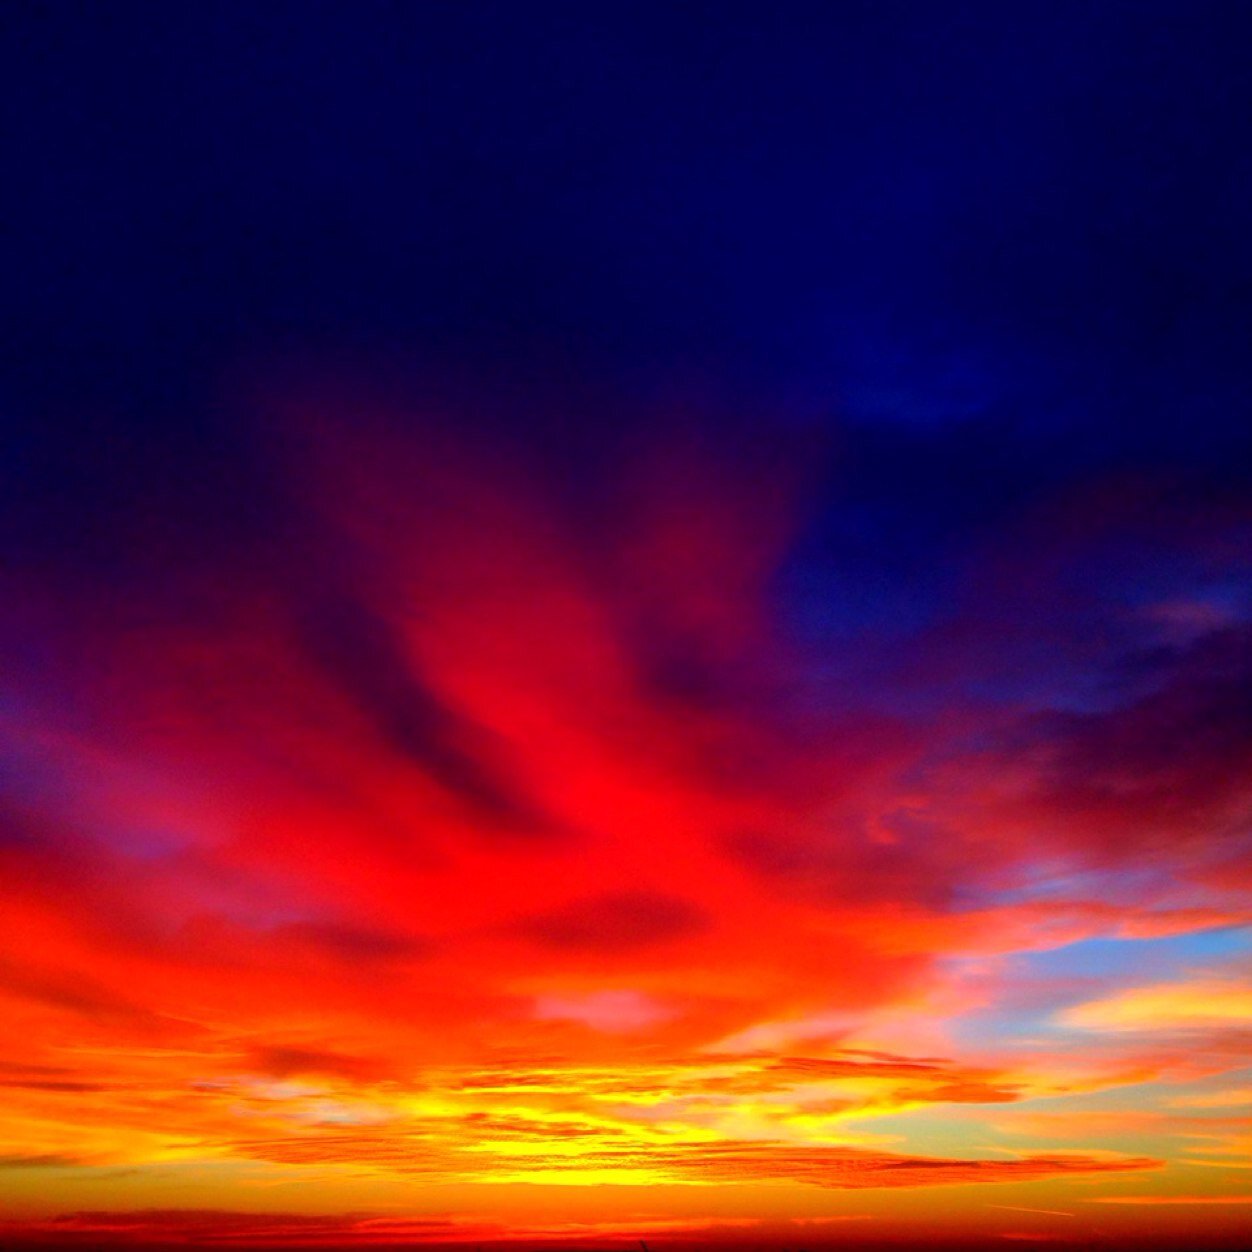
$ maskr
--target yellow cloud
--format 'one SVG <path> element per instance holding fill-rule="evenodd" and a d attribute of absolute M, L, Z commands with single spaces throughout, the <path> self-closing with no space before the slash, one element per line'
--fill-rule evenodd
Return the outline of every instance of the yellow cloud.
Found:
<path fill-rule="evenodd" d="M 1165 983 L 1129 989 L 1109 997 L 1070 1007 L 1058 1016 L 1063 1025 L 1090 1030 L 1108 1030 L 1161 1031 L 1246 1025 L 1252 1022 L 1252 986 L 1231 980 L 1210 979 L 1201 981 Z"/>

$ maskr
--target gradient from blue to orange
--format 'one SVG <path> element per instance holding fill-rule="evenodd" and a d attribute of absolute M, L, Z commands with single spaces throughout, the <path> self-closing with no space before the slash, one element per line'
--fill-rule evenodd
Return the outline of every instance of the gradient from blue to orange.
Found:
<path fill-rule="evenodd" d="M 1249 490 L 1246 11 L 1237 5 L 795 6 L 754 12 L 274 5 L 263 10 L 15 6 L 8 16 L 18 227 L 6 299 L 0 632 L 0 1230 L 10 1243 L 297 1245 L 436 1243 L 1111 1243 L 1239 1247 L 1252 1215 L 1252 494 Z"/>

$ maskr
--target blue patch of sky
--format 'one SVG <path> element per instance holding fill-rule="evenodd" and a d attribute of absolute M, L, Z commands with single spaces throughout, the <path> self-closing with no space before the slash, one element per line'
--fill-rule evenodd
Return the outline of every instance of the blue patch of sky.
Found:
<path fill-rule="evenodd" d="M 1116 980 L 1120 984 L 1165 981 L 1186 975 L 1190 971 L 1221 964 L 1252 950 L 1252 927 L 1226 927 L 1152 939 L 1089 939 L 1048 951 L 1025 954 L 1015 959 L 1024 978 L 1066 980 L 1087 978 Z"/>
<path fill-rule="evenodd" d="M 950 577 L 942 569 L 912 570 L 883 552 L 872 552 L 873 536 L 887 529 L 888 520 L 875 516 L 871 508 L 864 506 L 844 509 L 845 547 L 836 559 L 802 552 L 782 569 L 775 585 L 785 623 L 794 638 L 807 643 L 846 643 L 868 635 L 880 643 L 916 635 L 934 622 L 944 607 L 944 588 Z"/>
<path fill-rule="evenodd" d="M 1012 388 L 1009 380 L 1022 377 L 1021 363 L 1009 360 L 1003 344 L 989 342 L 985 331 L 977 339 L 968 329 L 934 317 L 907 328 L 892 324 L 890 315 L 868 312 L 861 306 L 854 313 L 835 317 L 829 325 L 829 361 L 835 377 L 840 416 L 853 423 L 878 423 L 927 428 L 945 427 L 975 419 L 1006 404 Z"/>
<path fill-rule="evenodd" d="M 997 978 L 1004 990 L 997 1002 L 980 1011 L 964 1014 L 954 1025 L 954 1035 L 960 1042 L 976 1046 L 990 1039 L 1005 1043 L 1045 1038 L 1079 1043 L 1085 1034 L 1058 1022 L 1055 1015 L 1066 1007 L 1135 986 L 1180 980 L 1199 973 L 1215 971 L 1252 953 L 1252 926 L 1229 926 L 1155 938 L 1135 939 L 1090 938 L 1049 950 L 1014 954 Z M 947 964 L 953 973 L 960 973 L 967 961 L 953 957 Z"/>

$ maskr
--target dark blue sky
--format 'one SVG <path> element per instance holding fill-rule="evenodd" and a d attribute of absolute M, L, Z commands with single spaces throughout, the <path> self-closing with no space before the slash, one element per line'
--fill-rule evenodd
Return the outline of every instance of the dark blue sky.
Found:
<path fill-rule="evenodd" d="M 227 399 L 240 374 L 337 360 L 452 381 L 577 478 L 651 407 L 698 393 L 714 427 L 748 411 L 830 433 L 825 501 L 778 581 L 789 616 L 802 634 L 899 636 L 945 613 L 945 587 L 971 545 L 1068 485 L 1143 474 L 1154 484 L 1141 510 L 1174 509 L 1167 531 L 1247 497 L 1250 302 L 1248 6 L 1170 3 L 706 5 L 352 4 L 15 4 L 4 12 L 8 233 L 4 282 L 3 511 L 19 562 L 81 579 L 139 564 L 141 578 L 215 547 L 234 552 L 274 523 L 248 420 Z M 1232 579 L 1150 539 L 1151 561 L 1109 551 L 1073 576 L 1148 599 Z"/>

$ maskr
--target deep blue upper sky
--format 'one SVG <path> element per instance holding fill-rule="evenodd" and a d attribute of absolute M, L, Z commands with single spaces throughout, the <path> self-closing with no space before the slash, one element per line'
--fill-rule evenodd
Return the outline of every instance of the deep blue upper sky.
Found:
<path fill-rule="evenodd" d="M 114 572 L 118 537 L 157 518 L 177 558 L 180 533 L 232 546 L 265 521 L 252 501 L 239 422 L 221 403 L 225 378 L 269 360 L 365 354 L 490 381 L 523 425 L 559 394 L 584 407 L 582 446 L 649 397 L 686 387 L 838 429 L 839 469 L 824 509 L 780 584 L 801 632 L 905 632 L 941 612 L 952 554 L 1034 495 L 1096 475 L 1166 472 L 1188 516 L 1244 489 L 1249 440 L 1247 351 L 1252 281 L 1247 4 L 1137 3 L 637 5 L 566 4 L 9 4 L 3 12 L 9 226 L 4 276 L 3 511 L 19 562 Z M 1178 570 L 1160 550 L 1125 595 L 1159 596 L 1186 582 L 1219 597 L 1231 571 Z M 1111 557 L 1081 576 L 1106 581 Z"/>

